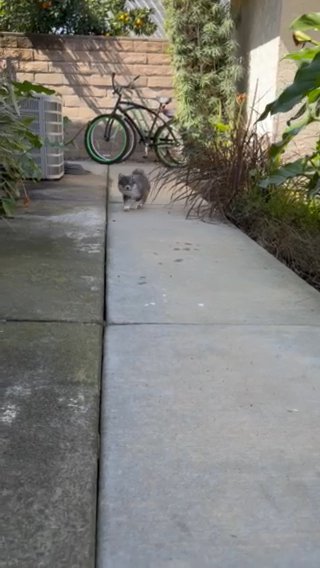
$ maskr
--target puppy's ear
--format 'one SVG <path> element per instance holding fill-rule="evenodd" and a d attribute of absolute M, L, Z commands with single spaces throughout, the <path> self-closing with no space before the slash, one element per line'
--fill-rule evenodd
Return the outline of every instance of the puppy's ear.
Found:
<path fill-rule="evenodd" d="M 119 182 L 120 181 L 125 177 L 123 174 L 119 173 L 118 178 Z"/>

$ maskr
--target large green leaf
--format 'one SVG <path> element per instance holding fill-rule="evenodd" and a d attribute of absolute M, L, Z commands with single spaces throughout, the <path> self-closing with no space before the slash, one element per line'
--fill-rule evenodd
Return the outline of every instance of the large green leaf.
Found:
<path fill-rule="evenodd" d="M 298 176 L 302 176 L 306 174 L 306 164 L 305 159 L 299 159 L 294 162 L 289 163 L 279 168 L 272 174 L 259 182 L 259 187 L 266 189 L 271 186 L 275 186 L 277 187 L 282 185 L 289 180 L 293 178 Z"/>
<path fill-rule="evenodd" d="M 2 198 L 1 201 L 1 205 L 3 209 L 6 216 L 9 217 L 9 218 L 14 216 L 15 208 L 15 200 L 8 197 L 6 198 Z"/>
<path fill-rule="evenodd" d="M 310 91 L 307 97 L 307 99 L 309 103 L 313 103 L 319 101 L 320 99 L 320 87 L 319 87 L 315 89 L 311 91 Z"/>
<path fill-rule="evenodd" d="M 55 94 L 55 91 L 51 89 L 45 87 L 41 85 L 37 85 L 32 83 L 28 81 L 18 82 L 15 81 L 12 83 L 15 89 L 15 94 L 20 97 L 23 96 L 29 96 L 33 94 L 33 93 L 40 94 L 52 95 Z"/>
<path fill-rule="evenodd" d="M 319 53 L 319 47 L 308 47 L 295 52 L 288 53 L 283 59 L 288 59 L 296 62 L 300 64 L 304 63 L 308 63 L 313 60 L 315 56 Z"/>
<path fill-rule="evenodd" d="M 294 78 L 293 83 L 284 90 L 277 99 L 268 105 L 259 120 L 265 119 L 269 115 L 288 112 L 293 109 L 297 104 L 302 103 L 294 115 L 287 123 L 287 127 L 283 132 L 281 140 L 273 144 L 270 149 L 270 156 L 273 166 L 277 168 L 267 177 L 258 184 L 263 188 L 282 185 L 294 178 L 302 176 L 308 180 L 308 194 L 310 198 L 320 194 L 320 139 L 318 140 L 314 153 L 287 164 L 279 166 L 282 154 L 292 139 L 310 124 L 314 122 L 320 122 L 320 43 L 316 41 L 310 36 L 304 33 L 307 30 L 320 30 L 320 13 L 305 14 L 292 23 L 291 28 L 294 32 L 294 39 L 296 44 L 311 43 L 317 47 L 307 47 L 297 52 L 288 54 L 285 58 L 297 62 L 299 67 Z"/>
<path fill-rule="evenodd" d="M 26 130 L 25 135 L 26 139 L 29 141 L 31 148 L 33 148 L 40 149 L 43 145 L 43 141 L 39 136 L 35 134 L 31 131 L 30 130 Z"/>
<path fill-rule="evenodd" d="M 283 132 L 281 140 L 271 145 L 270 150 L 270 156 L 273 160 L 279 157 L 283 153 L 285 149 L 294 137 L 295 137 L 306 127 L 317 120 L 317 102 L 311 104 L 304 104 L 297 113 L 292 119 L 288 121 L 288 126 Z"/>
<path fill-rule="evenodd" d="M 292 30 L 296 30 L 303 31 L 311 29 L 318 30 L 320 30 L 320 12 L 310 12 L 312 13 L 305 14 L 295 19 L 292 23 L 290 27 Z"/>
<path fill-rule="evenodd" d="M 295 76 L 293 83 L 285 89 L 277 99 L 268 105 L 267 105 L 265 110 L 259 118 L 260 121 L 265 119 L 269 114 L 273 115 L 279 113 L 284 113 L 290 111 L 297 104 L 302 101 L 302 99 L 315 89 L 320 88 L 320 50 L 313 60 L 308 64 L 306 64 L 299 68 Z"/>
<path fill-rule="evenodd" d="M 310 181 L 308 189 L 308 193 L 309 197 L 313 198 L 320 194 L 320 179 L 319 172 L 315 172 L 315 173 L 311 180 Z"/>
<path fill-rule="evenodd" d="M 293 34 L 293 40 L 294 42 L 297 46 L 304 45 L 309 42 L 313 43 L 312 37 L 309 35 L 301 31 L 295 31 Z"/>

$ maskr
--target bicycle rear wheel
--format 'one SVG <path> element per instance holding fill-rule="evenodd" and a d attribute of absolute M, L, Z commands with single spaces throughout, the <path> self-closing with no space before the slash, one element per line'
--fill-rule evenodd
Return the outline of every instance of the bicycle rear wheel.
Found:
<path fill-rule="evenodd" d="M 138 142 L 138 134 L 135 128 L 131 123 L 130 121 L 125 118 L 124 120 L 128 130 L 129 137 L 127 147 L 124 155 L 122 156 L 121 161 L 125 161 L 129 159 L 135 150 L 137 146 Z"/>
<path fill-rule="evenodd" d="M 107 115 L 101 115 L 92 120 L 88 125 L 85 134 L 85 143 L 86 151 L 93 160 L 99 163 L 109 165 L 121 161 L 125 155 L 131 138 L 128 128 L 120 116 Z"/>
<path fill-rule="evenodd" d="M 171 121 L 159 127 L 155 135 L 154 144 L 154 149 L 158 160 L 168 167 L 177 167 L 183 165 L 185 162 L 183 151 L 183 144 L 181 136 L 178 131 L 173 122 Z"/>

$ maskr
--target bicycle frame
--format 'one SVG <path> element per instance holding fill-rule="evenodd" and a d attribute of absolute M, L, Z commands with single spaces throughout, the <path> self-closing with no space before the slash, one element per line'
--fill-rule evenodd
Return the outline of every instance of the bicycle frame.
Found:
<path fill-rule="evenodd" d="M 169 167 L 175 166 L 181 162 L 180 156 L 183 145 L 181 137 L 170 112 L 167 108 L 172 99 L 168 97 L 157 98 L 159 104 L 157 109 L 152 108 L 147 104 L 143 104 L 129 100 L 129 96 L 123 98 L 123 91 L 132 90 L 139 76 L 135 77 L 128 85 L 118 85 L 115 80 L 116 73 L 112 73 L 112 80 L 113 94 L 117 96 L 113 108 L 100 114 L 87 125 L 85 136 L 85 146 L 90 157 L 97 162 L 109 164 L 129 159 L 137 147 L 137 143 L 143 143 L 145 148 L 145 157 L 147 157 L 150 148 L 154 149 L 156 156 L 160 162 Z M 95 133 L 98 125 L 98 145 L 96 148 Z M 103 144 L 102 154 L 100 150 L 101 140 Z M 100 130 L 104 128 L 104 134 Z M 109 146 L 104 143 L 111 143 Z"/>
<path fill-rule="evenodd" d="M 161 107 L 156 111 L 144 106 L 137 103 L 130 103 L 125 102 L 126 107 L 124 110 L 121 106 L 120 109 L 122 114 L 131 125 L 137 132 L 139 136 L 141 141 L 145 144 L 152 143 L 154 138 L 155 133 L 158 127 L 157 124 L 159 119 L 162 123 L 166 123 L 165 119 L 161 115 Z M 139 123 L 132 118 L 129 113 L 129 112 L 133 110 L 141 110 L 148 113 L 152 118 L 152 123 L 147 133 L 141 130 Z"/>
<path fill-rule="evenodd" d="M 135 102 L 122 100 L 122 92 L 118 93 L 118 98 L 110 116 L 116 116 L 118 113 L 124 116 L 134 130 L 138 133 L 140 140 L 146 146 L 152 145 L 155 134 L 158 128 L 157 124 L 159 119 L 163 125 L 169 120 L 161 116 L 161 114 L 164 110 L 166 105 L 159 103 L 159 108 L 155 110 Z M 135 122 L 128 112 L 134 110 L 138 110 L 146 112 L 152 117 L 152 122 L 151 126 L 146 134 L 140 127 L 139 123 Z M 106 131 L 107 133 L 107 126 Z"/>

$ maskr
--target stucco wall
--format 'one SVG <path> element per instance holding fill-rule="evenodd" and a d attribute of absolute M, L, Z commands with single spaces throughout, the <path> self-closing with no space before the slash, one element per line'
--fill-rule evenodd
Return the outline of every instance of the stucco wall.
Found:
<path fill-rule="evenodd" d="M 292 21 L 303 13 L 320 11 L 320 4 L 319 0 L 304 0 L 303 3 L 299 0 L 282 0 L 282 11 L 280 37 L 280 57 L 277 80 L 277 92 L 279 93 L 288 85 L 292 82 L 297 69 L 296 64 L 283 58 L 289 51 L 293 51 L 299 49 L 294 43 L 292 37 L 292 33 L 290 29 L 290 25 Z M 300 154 L 308 151 L 314 145 L 315 137 L 319 136 L 319 128 L 316 124 L 309 127 L 297 137 L 290 147 L 290 154 Z M 289 117 L 293 115 L 293 111 L 292 113 L 278 115 L 275 125 L 275 131 L 276 135 L 280 135 L 284 128 Z"/>
<path fill-rule="evenodd" d="M 291 21 L 303 13 L 320 10 L 320 0 L 258 0 L 231 0 L 237 25 L 237 36 L 246 71 L 246 75 L 242 88 L 248 93 L 248 112 L 253 106 L 255 116 L 261 113 L 267 103 L 271 101 L 288 85 L 292 82 L 296 69 L 296 65 L 288 60 L 283 60 L 284 55 L 295 49 L 290 28 Z M 310 126 L 297 140 L 290 149 L 290 154 L 299 153 L 306 153 L 314 143 L 315 136 L 319 134 L 319 128 Z M 270 133 L 272 139 L 278 138 L 285 127 L 290 115 L 278 115 L 273 118 L 269 118 L 259 126 L 260 131 Z"/>
<path fill-rule="evenodd" d="M 248 113 L 253 112 L 253 118 L 257 118 L 267 104 L 275 98 L 277 86 L 277 75 L 279 58 L 280 42 L 281 8 L 281 0 L 245 0 L 241 2 L 235 0 L 234 7 L 237 24 L 237 31 L 240 50 L 246 70 L 246 78 L 243 86 L 248 96 Z M 271 134 L 273 130 L 273 119 L 268 119 L 258 126 L 262 133 L 267 132 Z"/>
<path fill-rule="evenodd" d="M 137 84 L 139 88 L 135 95 L 136 100 L 149 100 L 161 95 L 172 96 L 172 73 L 167 52 L 167 43 L 163 40 L 92 37 L 85 36 L 65 37 L 38 35 L 26 37 L 19 34 L 2 34 L 0 36 L 0 59 L 6 58 L 11 74 L 19 80 L 26 80 L 45 85 L 55 90 L 61 95 L 64 106 L 64 114 L 71 121 L 67 128 L 66 139 L 70 139 L 84 124 L 98 113 L 103 112 L 113 107 L 114 103 L 111 86 L 111 72 L 117 72 L 120 82 L 128 83 L 135 75 L 141 75 Z M 83 145 L 83 132 L 78 136 L 76 148 L 69 147 L 67 153 L 69 157 L 85 157 Z"/>

